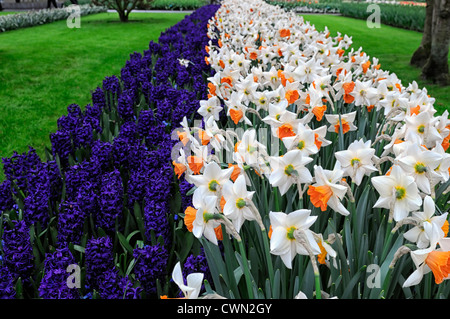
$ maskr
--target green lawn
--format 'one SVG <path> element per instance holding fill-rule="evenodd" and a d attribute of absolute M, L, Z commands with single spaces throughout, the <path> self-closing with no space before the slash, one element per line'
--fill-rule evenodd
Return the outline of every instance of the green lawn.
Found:
<path fill-rule="evenodd" d="M 14 14 L 19 12 L 9 11 L 0 11 L 0 16 L 3 15 Z"/>
<path fill-rule="evenodd" d="M 0 107 L 1 111 L 0 122 L 0 157 L 10 157 L 14 151 L 21 153 L 27 151 L 29 144 L 37 149 L 39 155 L 44 156 L 44 147 L 50 145 L 49 134 L 56 131 L 57 119 L 68 111 L 66 109 L 69 104 L 76 103 L 83 108 L 90 100 L 92 91 L 101 84 L 105 76 L 118 75 L 131 53 L 146 50 L 151 40 L 157 41 L 159 34 L 185 17 L 186 13 L 132 13 L 130 17 L 131 21 L 125 24 L 118 22 L 118 15 L 113 12 L 81 17 L 81 29 L 69 29 L 66 25 L 66 21 L 60 21 L 40 26 L 0 33 Z"/>
<path fill-rule="evenodd" d="M 371 29 L 367 27 L 366 21 L 347 17 L 328 15 L 303 15 L 304 19 L 311 22 L 319 30 L 323 30 L 326 25 L 334 36 L 338 32 L 352 36 L 353 42 L 352 47 L 356 49 L 362 47 L 365 52 L 372 57 L 378 58 L 381 64 L 381 68 L 396 74 L 404 86 L 406 86 L 415 80 L 421 87 L 426 87 L 430 95 L 436 99 L 435 107 L 440 114 L 446 109 L 450 110 L 450 88 L 437 86 L 426 82 L 420 79 L 420 69 L 410 66 L 409 62 L 412 55 L 421 42 L 422 34 L 418 32 L 381 25 L 381 28 L 377 28 Z"/>

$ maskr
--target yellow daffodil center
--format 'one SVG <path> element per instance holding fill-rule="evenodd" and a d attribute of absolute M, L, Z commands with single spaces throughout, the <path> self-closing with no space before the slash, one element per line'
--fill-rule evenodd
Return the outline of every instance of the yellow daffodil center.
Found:
<path fill-rule="evenodd" d="M 286 166 L 284 170 L 285 174 L 289 176 L 291 176 L 295 170 L 292 164 L 290 164 Z"/>
<path fill-rule="evenodd" d="M 418 132 L 422 134 L 422 132 L 423 134 L 425 130 L 425 126 L 424 125 L 420 125 L 417 129 Z"/>
<path fill-rule="evenodd" d="M 259 100 L 260 104 L 265 104 L 266 102 L 266 98 L 265 97 L 261 97 Z"/>
<path fill-rule="evenodd" d="M 305 147 L 305 142 L 303 141 L 299 141 L 298 145 L 297 143 L 297 147 L 300 151 L 301 150 Z"/>
<path fill-rule="evenodd" d="M 353 168 L 356 164 L 357 167 L 360 163 L 361 162 L 360 159 L 356 158 L 353 158 L 351 161 L 351 165 Z"/>
<path fill-rule="evenodd" d="M 426 165 L 420 162 L 419 162 L 415 164 L 414 168 L 416 173 L 419 174 L 424 174 L 422 173 L 426 172 Z"/>
<path fill-rule="evenodd" d="M 294 232 L 297 228 L 293 226 L 292 226 L 288 228 L 287 229 L 286 237 L 290 240 L 295 240 Z"/>
<path fill-rule="evenodd" d="M 219 183 L 215 180 L 211 180 L 208 185 L 208 187 L 210 191 L 214 191 L 214 192 L 216 191 L 218 186 L 219 186 Z"/>
<path fill-rule="evenodd" d="M 249 145 L 247 149 L 247 151 L 251 154 L 257 150 L 257 148 L 253 146 Z"/>
<path fill-rule="evenodd" d="M 406 191 L 404 187 L 399 186 L 395 188 L 395 196 L 397 200 L 402 200 L 406 195 Z"/>
<path fill-rule="evenodd" d="M 236 203 L 236 207 L 240 209 L 246 206 L 246 203 L 244 199 L 242 198 L 238 198 L 240 199 L 237 199 Z"/>

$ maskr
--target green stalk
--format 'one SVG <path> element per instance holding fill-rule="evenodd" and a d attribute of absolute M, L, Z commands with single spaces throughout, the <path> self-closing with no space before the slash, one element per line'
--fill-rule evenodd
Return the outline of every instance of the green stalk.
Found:
<path fill-rule="evenodd" d="M 321 292 L 320 277 L 320 273 L 315 271 L 314 273 L 315 279 L 315 285 L 316 295 L 316 299 L 321 299 Z"/>
<path fill-rule="evenodd" d="M 386 257 L 388 253 L 393 236 L 392 229 L 393 221 L 388 221 L 386 232 L 385 240 L 384 242 L 382 254 L 380 260 L 383 261 Z"/>
<path fill-rule="evenodd" d="M 272 261 L 270 252 L 270 248 L 268 239 L 268 235 L 266 232 L 265 228 L 260 228 L 262 234 L 264 247 L 266 260 L 268 268 L 269 275 L 269 279 L 271 284 L 272 285 L 274 281 L 274 273 Z"/>
<path fill-rule="evenodd" d="M 239 247 L 243 263 L 244 271 L 244 275 L 247 287 L 248 293 L 249 298 L 252 299 L 254 298 L 253 289 L 251 281 L 251 277 L 249 269 L 248 262 L 245 250 L 243 245 L 242 240 L 237 240 Z"/>

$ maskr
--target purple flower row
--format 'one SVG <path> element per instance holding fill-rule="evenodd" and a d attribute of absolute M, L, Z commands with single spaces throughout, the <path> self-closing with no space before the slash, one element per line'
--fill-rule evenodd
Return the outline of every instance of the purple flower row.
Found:
<path fill-rule="evenodd" d="M 59 118 L 57 131 L 50 135 L 51 146 L 46 161 L 42 160 L 31 146 L 28 152 L 3 159 L 5 180 L 0 186 L 0 210 L 3 218 L 0 232 L 2 236 L 0 271 L 0 298 L 26 297 L 55 298 L 125 298 L 158 297 L 157 281 L 166 281 L 173 262 L 174 225 L 177 221 L 177 212 L 170 208 L 179 184 L 174 177 L 170 154 L 175 141 L 171 139 L 171 131 L 178 127 L 183 117 L 194 118 L 200 101 L 207 96 L 207 79 L 213 72 L 204 60 L 208 39 L 206 33 L 208 21 L 219 7 L 211 4 L 201 8 L 161 34 L 158 43 L 152 42 L 143 53 L 132 53 L 119 75 L 106 77 L 101 86 L 92 92 L 92 102 L 83 110 L 76 104 L 69 105 L 67 114 Z M 82 270 L 83 286 L 78 290 L 67 286 L 67 265 L 78 264 Z M 189 271 L 206 271 L 204 259 L 201 255 L 191 253 L 185 262 Z M 181 210 L 189 199 L 185 195 L 188 185 L 183 181 L 179 187 L 182 197 Z M 191 61 L 187 66 L 180 64 L 179 58 Z"/>

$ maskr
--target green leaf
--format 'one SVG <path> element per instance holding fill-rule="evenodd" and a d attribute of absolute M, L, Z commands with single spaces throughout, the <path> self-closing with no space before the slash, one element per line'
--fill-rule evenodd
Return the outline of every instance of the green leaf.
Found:
<path fill-rule="evenodd" d="M 117 235 L 119 239 L 119 241 L 121 245 L 124 249 L 124 250 L 132 255 L 133 253 L 133 249 L 132 247 L 127 240 L 124 235 L 119 232 L 117 232 Z"/>
<path fill-rule="evenodd" d="M 169 202 L 170 210 L 173 214 L 178 214 L 181 210 L 181 203 L 182 199 L 180 191 L 176 192 Z"/>
<path fill-rule="evenodd" d="M 352 291 L 354 294 L 355 288 L 355 287 L 359 281 L 360 278 L 363 273 L 367 267 L 366 266 L 362 266 L 358 271 L 351 279 L 346 285 L 346 287 L 341 297 L 343 299 L 351 298 Z"/>
<path fill-rule="evenodd" d="M 144 222 L 142 215 L 141 208 L 139 204 L 140 203 L 135 202 L 134 207 L 134 213 L 138 227 L 140 231 L 141 235 L 144 240 L 146 239 L 146 234 Z"/>

